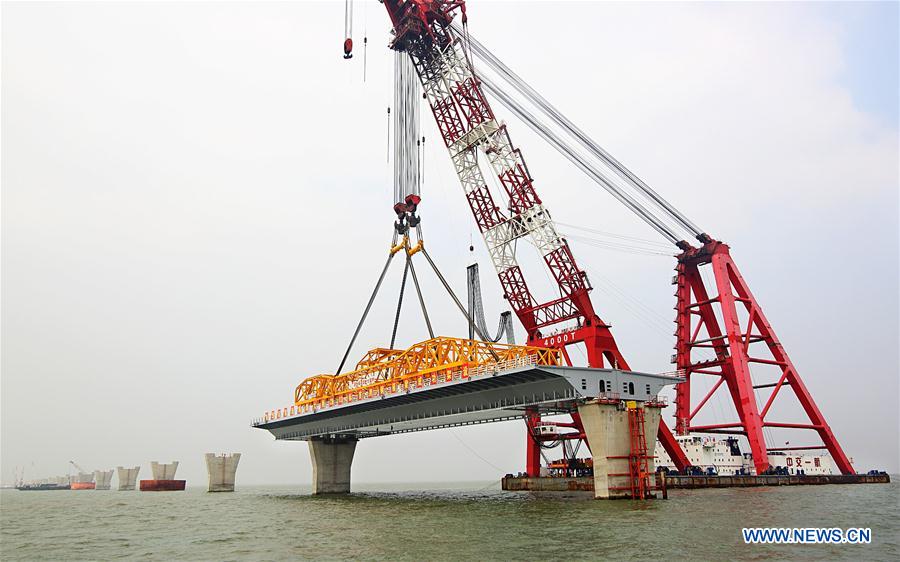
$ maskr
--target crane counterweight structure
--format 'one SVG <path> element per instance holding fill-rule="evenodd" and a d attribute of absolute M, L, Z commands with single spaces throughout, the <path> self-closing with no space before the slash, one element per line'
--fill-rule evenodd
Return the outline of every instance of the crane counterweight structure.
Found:
<path fill-rule="evenodd" d="M 676 353 L 673 360 L 687 379 L 676 391 L 676 429 L 681 433 L 696 431 L 736 433 L 747 435 L 758 474 L 769 468 L 764 427 L 815 430 L 845 475 L 854 470 L 738 271 L 725 244 L 711 237 L 583 132 L 468 33 L 464 0 L 383 0 L 394 28 L 391 49 L 408 54 L 503 288 L 503 294 L 527 332 L 528 345 L 559 348 L 568 361 L 567 346 L 584 342 L 589 366 L 629 369 L 607 324 L 600 319 L 590 299 L 591 286 L 534 187 L 534 182 L 520 150 L 513 145 L 506 125 L 498 121 L 484 93 L 489 92 L 590 177 L 679 249 L 676 280 Z M 516 241 L 528 238 L 539 251 L 558 288 L 559 296 L 543 302 L 533 296 L 516 257 Z M 734 423 L 702 426 L 691 422 L 715 391 L 724 384 L 731 395 L 740 420 Z M 786 385 L 793 391 L 811 423 L 804 424 L 765 421 L 775 399 Z M 562 135 L 541 121 L 491 79 L 475 74 L 470 56 L 476 56 L 552 122 Z M 658 438 L 680 470 L 690 463 L 664 422 L 660 423 Z M 720 377 L 712 389 L 692 409 L 691 378 L 699 374 Z M 480 165 L 484 162 L 498 180 L 509 203 L 502 210 L 489 190 Z M 779 369 L 778 379 L 770 384 L 754 384 L 750 365 L 765 365 Z M 536 439 L 528 438 L 527 474 L 537 475 L 541 449 Z M 761 411 L 756 401 L 755 393 L 760 388 L 774 388 Z M 707 288 L 698 268 L 710 264 L 715 287 Z M 531 435 L 540 422 L 538 415 L 525 418 Z M 562 332 L 547 337 L 541 332 L 564 323 Z M 771 359 L 750 353 L 764 343 Z M 586 157 L 561 137 L 567 135 L 588 153 Z M 714 351 L 715 359 L 698 358 L 701 348 Z M 462 26 L 452 21 L 458 10 Z M 687 241 L 691 237 L 700 243 L 699 248 Z"/>

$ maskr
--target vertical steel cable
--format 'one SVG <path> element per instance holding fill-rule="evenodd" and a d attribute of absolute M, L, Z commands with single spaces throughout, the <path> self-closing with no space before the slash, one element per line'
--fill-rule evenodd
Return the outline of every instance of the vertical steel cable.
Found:
<path fill-rule="evenodd" d="M 412 60 L 408 54 L 399 51 L 395 53 L 394 66 L 394 202 L 403 201 L 408 194 L 420 194 L 420 180 L 419 129 L 420 125 L 419 82 Z"/>

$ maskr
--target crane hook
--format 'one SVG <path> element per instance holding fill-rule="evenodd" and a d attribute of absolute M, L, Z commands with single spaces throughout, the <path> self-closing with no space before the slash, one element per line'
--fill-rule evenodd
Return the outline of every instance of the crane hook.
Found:
<path fill-rule="evenodd" d="M 344 54 L 344 59 L 348 59 L 352 58 L 352 47 L 353 49 L 352 34 L 353 8 L 352 0 L 345 0 L 345 39 L 343 44 Z"/>
<path fill-rule="evenodd" d="M 352 58 L 352 49 L 353 45 L 352 38 L 349 37 L 345 39 L 343 46 L 344 46 L 344 54 L 343 58 L 348 59 Z"/>

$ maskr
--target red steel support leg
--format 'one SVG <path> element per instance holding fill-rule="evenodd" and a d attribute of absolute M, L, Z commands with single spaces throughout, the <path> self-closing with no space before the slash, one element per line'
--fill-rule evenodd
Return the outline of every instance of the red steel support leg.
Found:
<path fill-rule="evenodd" d="M 676 366 L 684 372 L 685 381 L 676 386 L 675 411 L 675 430 L 680 435 L 686 434 L 689 421 L 691 389 L 690 353 L 691 347 L 687 344 L 694 339 L 693 335 L 692 320 L 695 312 L 688 306 L 691 302 L 691 284 L 686 273 L 686 267 L 683 263 L 679 263 L 676 270 L 677 274 L 676 280 L 677 286 L 675 295 L 677 300 L 676 331 Z M 662 436 L 662 426 L 659 432 Z"/>
<path fill-rule="evenodd" d="M 679 471 L 684 471 L 691 464 L 684 451 L 677 442 L 671 431 L 665 424 L 661 418 L 658 430 L 657 438 Z"/>
<path fill-rule="evenodd" d="M 776 364 L 781 366 L 783 376 L 790 386 L 826 448 L 843 474 L 851 474 L 855 472 L 849 459 L 840 446 L 830 427 L 797 372 L 783 347 L 739 272 L 727 251 L 722 259 L 723 267 L 729 274 L 729 281 L 734 286 L 739 298 L 744 302 L 751 319 L 751 328 L 755 325 L 761 337 L 766 344 Z M 749 345 L 750 330 L 748 328 L 746 341 L 743 347 L 745 354 Z M 778 386 L 774 389 L 769 402 L 770 404 L 782 386 Z"/>
<path fill-rule="evenodd" d="M 732 398 L 740 423 L 696 426 L 691 421 L 722 382 L 718 382 L 691 411 L 690 383 L 680 385 L 677 390 L 676 415 L 679 432 L 717 427 L 733 427 L 736 433 L 743 433 L 748 438 L 757 474 L 769 469 L 768 451 L 763 432 L 765 426 L 815 430 L 843 474 L 853 474 L 853 468 L 804 384 L 733 261 L 727 245 L 712 240 L 699 249 L 688 250 L 679 257 L 678 275 L 677 338 L 676 355 L 678 367 L 684 370 L 689 381 L 693 374 L 708 374 L 722 377 Z M 787 424 L 767 421 L 766 417 L 775 398 L 785 387 L 789 387 L 796 396 L 809 420 L 810 424 Z M 753 364 L 769 365 L 781 370 L 761 412 L 757 403 L 751 368 Z M 715 280 L 717 295 L 711 299 L 698 269 L 708 263 Z M 691 357 L 691 352 L 698 348 L 714 349 L 715 359 L 700 360 Z M 771 358 L 756 356 L 756 352 L 767 348 Z M 746 320 L 742 322 L 741 309 L 746 313 Z M 700 336 L 701 327 L 706 329 L 706 335 Z M 765 343 L 766 347 L 752 345 Z"/>
<path fill-rule="evenodd" d="M 526 417 L 526 472 L 529 477 L 540 477 L 540 462 L 541 458 L 539 441 L 534 437 L 534 432 L 536 424 L 540 422 L 540 417 L 532 409 Z"/>
<path fill-rule="evenodd" d="M 728 265 L 722 258 L 723 254 L 717 254 L 713 256 L 712 266 L 719 295 L 719 303 L 729 347 L 732 376 L 729 386 L 735 401 L 735 405 L 744 428 L 758 474 L 765 472 L 769 467 L 767 448 L 763 432 L 763 426 L 755 396 L 746 350 L 744 349 L 743 334 L 739 320 L 734 294 L 728 272 Z"/>

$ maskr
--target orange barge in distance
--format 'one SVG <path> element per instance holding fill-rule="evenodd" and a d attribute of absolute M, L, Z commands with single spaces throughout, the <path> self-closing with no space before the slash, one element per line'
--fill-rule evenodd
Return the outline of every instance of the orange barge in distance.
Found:
<path fill-rule="evenodd" d="M 70 487 L 71 490 L 93 490 L 96 486 L 94 482 L 71 482 Z"/>
<path fill-rule="evenodd" d="M 140 480 L 139 489 L 142 491 L 181 491 L 185 490 L 186 480 Z"/>
<path fill-rule="evenodd" d="M 175 480 L 174 477 L 179 463 L 176 460 L 169 464 L 163 464 L 155 461 L 151 463 L 151 468 L 153 475 L 153 479 L 149 480 L 140 480 L 139 487 L 140 491 L 181 491 L 185 490 L 186 480 Z"/>

